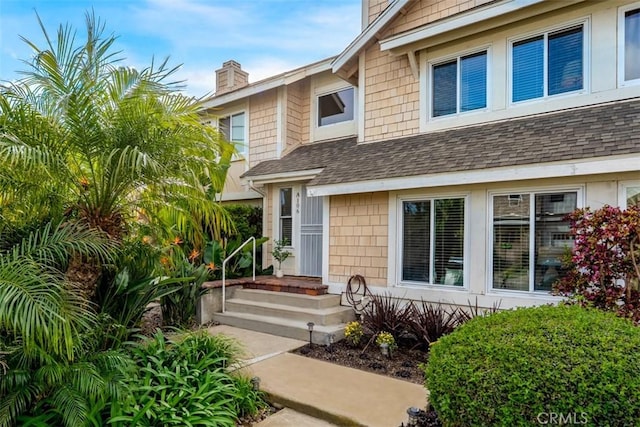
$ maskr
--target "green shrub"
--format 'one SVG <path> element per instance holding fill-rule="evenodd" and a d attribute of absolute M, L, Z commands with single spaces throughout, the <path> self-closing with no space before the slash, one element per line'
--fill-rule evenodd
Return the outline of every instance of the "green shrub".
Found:
<path fill-rule="evenodd" d="M 426 386 L 429 390 L 431 403 L 445 426 L 491 425 L 520 426 L 549 422 L 549 417 L 556 413 L 556 420 L 571 420 L 583 424 L 605 426 L 637 425 L 640 414 L 640 330 L 627 321 L 611 314 L 574 306 L 546 306 L 507 311 L 473 319 L 432 345 L 429 361 L 425 368 Z"/>
<path fill-rule="evenodd" d="M 161 332 L 135 346 L 132 351 L 138 370 L 129 380 L 130 393 L 127 400 L 112 403 L 110 424 L 118 426 L 184 425 L 235 426 L 238 418 L 255 413 L 265 404 L 261 393 L 250 388 L 250 379 L 230 374 L 227 369 L 234 362 L 239 350 L 234 341 L 221 336 L 211 336 L 205 331 L 200 331 L 172 341 L 164 337 Z"/>
<path fill-rule="evenodd" d="M 242 242 L 252 236 L 257 238 L 262 235 L 262 208 L 258 206 L 254 206 L 238 204 L 230 204 L 224 206 L 231 217 L 236 228 L 236 232 L 234 235 L 226 237 L 233 238 L 239 238 Z"/>

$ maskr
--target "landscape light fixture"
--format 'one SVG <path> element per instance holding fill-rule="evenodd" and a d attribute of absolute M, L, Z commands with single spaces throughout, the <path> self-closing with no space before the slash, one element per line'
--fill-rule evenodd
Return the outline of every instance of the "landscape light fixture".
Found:
<path fill-rule="evenodd" d="M 250 382 L 254 391 L 258 391 L 260 386 L 260 377 L 256 376 L 251 378 Z"/>
<path fill-rule="evenodd" d="M 407 410 L 408 418 L 407 427 L 413 427 L 417 426 L 419 413 L 420 413 L 420 409 L 415 407 L 409 407 Z"/>
<path fill-rule="evenodd" d="M 307 325 L 309 333 L 309 342 L 310 348 L 312 345 L 312 336 L 313 330 L 315 325 L 314 322 L 308 322 Z"/>

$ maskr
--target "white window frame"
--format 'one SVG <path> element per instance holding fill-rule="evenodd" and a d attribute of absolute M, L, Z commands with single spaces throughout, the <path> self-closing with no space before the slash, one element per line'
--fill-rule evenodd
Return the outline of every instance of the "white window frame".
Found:
<path fill-rule="evenodd" d="M 423 289 L 428 288 L 433 289 L 457 291 L 468 291 L 469 287 L 469 270 L 470 264 L 469 260 L 470 242 L 469 211 L 470 198 L 468 193 L 447 193 L 445 194 L 429 194 L 399 195 L 396 199 L 396 244 L 394 260 L 396 275 L 395 283 L 399 286 L 412 287 Z M 464 199 L 464 215 L 463 264 L 463 281 L 462 286 L 449 285 L 433 283 L 433 269 L 431 269 L 429 283 L 414 281 L 407 281 L 402 279 L 403 251 L 403 235 L 404 219 L 403 202 L 424 201 L 446 200 L 447 199 Z M 433 239 L 430 243 L 430 255 L 433 256 L 434 252 L 433 243 Z M 434 219 L 431 215 L 430 222 L 430 227 L 432 231 L 434 227 Z"/>
<path fill-rule="evenodd" d="M 618 12 L 618 38 L 617 36 L 618 44 L 618 83 L 619 87 L 640 85 L 640 78 L 629 80 L 625 80 L 625 18 L 624 16 L 626 12 L 637 9 L 640 9 L 640 2 L 636 2 L 625 6 L 619 7 Z"/>
<path fill-rule="evenodd" d="M 314 142 L 345 137 L 356 135 L 358 131 L 358 118 L 361 113 L 359 105 L 359 94 L 358 87 L 349 84 L 332 75 L 324 76 L 312 79 L 309 90 L 310 107 L 310 113 L 308 119 L 309 141 Z M 319 114 L 319 97 L 343 90 L 348 88 L 353 88 L 354 92 L 354 112 L 353 119 L 322 126 L 318 126 Z"/>
<path fill-rule="evenodd" d="M 507 39 L 507 55 L 508 59 L 507 68 L 507 88 L 508 106 L 514 106 L 537 102 L 542 102 L 551 99 L 574 96 L 590 92 L 590 48 L 591 42 L 590 19 L 587 17 L 582 18 L 536 31 L 529 32 Z M 582 89 L 553 95 L 548 95 L 548 36 L 551 33 L 570 29 L 582 25 L 583 29 L 583 85 Z M 544 43 L 543 58 L 543 96 L 519 101 L 513 101 L 513 45 L 518 42 L 533 38 L 538 36 L 543 36 Z"/>
<path fill-rule="evenodd" d="M 338 126 L 342 125 L 346 123 L 352 123 L 355 121 L 357 114 L 357 104 L 356 102 L 357 92 L 355 87 L 350 85 L 345 85 L 337 88 L 321 92 L 315 95 L 315 127 L 321 129 L 329 128 L 334 126 Z M 320 125 L 320 98 L 325 96 L 340 92 L 349 89 L 353 89 L 353 117 L 349 120 L 345 120 L 334 123 L 324 125 Z"/>
<path fill-rule="evenodd" d="M 229 120 L 229 125 L 232 126 L 232 121 L 233 117 L 244 113 L 244 126 L 243 133 L 242 150 L 237 151 L 234 155 L 233 159 L 235 160 L 244 159 L 248 160 L 249 155 L 248 128 L 248 112 L 244 110 L 238 110 L 219 116 L 217 120 L 217 128 L 221 134 L 222 132 L 221 125 L 221 121 L 228 118 Z M 230 138 L 228 142 L 233 143 L 235 147 L 237 142 L 239 145 L 241 141 L 232 141 L 232 129 L 228 130 Z"/>
<path fill-rule="evenodd" d="M 295 249 L 297 246 L 300 227 L 299 223 L 301 190 L 301 186 L 298 184 L 284 184 L 273 187 L 273 219 L 272 223 L 273 235 L 272 240 L 281 240 L 280 213 L 280 189 L 291 188 L 292 192 L 292 211 L 291 215 L 292 221 L 292 233 L 291 240 L 286 248 L 295 254 Z"/>
<path fill-rule="evenodd" d="M 623 210 L 628 208 L 627 204 L 627 200 L 628 196 L 627 193 L 628 188 L 633 187 L 640 187 L 640 180 L 632 180 L 630 181 L 623 181 L 619 182 L 618 190 L 618 206 Z"/>
<path fill-rule="evenodd" d="M 494 205 L 493 200 L 495 196 L 503 196 L 513 194 L 529 194 L 530 199 L 535 200 L 536 195 L 546 194 L 576 192 L 576 209 L 584 208 L 585 203 L 584 199 L 585 191 L 584 186 L 556 186 L 501 189 L 487 192 L 487 205 L 488 209 L 487 222 L 487 233 L 486 237 L 487 247 L 487 258 L 486 270 L 487 274 L 486 291 L 489 294 L 521 295 L 549 297 L 551 294 L 547 291 L 534 290 L 535 286 L 535 268 L 529 268 L 529 290 L 527 291 L 498 288 L 493 288 L 494 236 Z M 535 267 L 535 238 L 531 238 L 531 231 L 535 232 L 535 211 L 534 204 L 530 203 L 529 222 L 530 220 L 529 257 L 533 254 Z"/>
<path fill-rule="evenodd" d="M 457 117 L 461 115 L 470 115 L 490 111 L 491 107 L 491 89 L 492 85 L 491 81 L 492 71 L 491 60 L 492 54 L 491 49 L 491 45 L 484 45 L 470 50 L 466 50 L 455 54 L 437 58 L 427 62 L 427 72 L 426 93 L 427 113 L 429 121 L 445 120 Z M 486 75 L 486 107 L 463 112 L 460 112 L 460 104 L 459 100 L 460 90 L 460 59 L 463 57 L 473 55 L 481 52 L 485 52 L 487 56 Z M 456 113 L 433 117 L 433 96 L 432 98 L 434 74 L 433 67 L 439 65 L 452 61 L 457 60 L 456 104 Z"/>

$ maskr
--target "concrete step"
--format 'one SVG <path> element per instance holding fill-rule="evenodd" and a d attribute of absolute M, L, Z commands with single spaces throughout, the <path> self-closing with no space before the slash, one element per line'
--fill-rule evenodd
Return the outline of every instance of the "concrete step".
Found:
<path fill-rule="evenodd" d="M 302 321 L 306 323 L 311 321 L 318 325 L 329 325 L 346 323 L 356 319 L 354 311 L 351 307 L 334 306 L 320 309 L 304 308 L 285 304 L 245 300 L 237 298 L 234 298 L 226 301 L 226 308 L 227 312 L 246 313 Z"/>
<path fill-rule="evenodd" d="M 236 289 L 235 298 L 252 301 L 262 302 L 267 303 L 284 304 L 302 308 L 321 309 L 340 305 L 340 295 L 333 295 L 329 294 L 314 296 L 292 293 L 267 291 L 254 289 Z"/>
<path fill-rule="evenodd" d="M 308 342 L 309 338 L 309 334 L 307 326 L 308 321 L 285 319 L 278 317 L 228 311 L 225 313 L 214 313 L 213 320 L 222 324 L 265 333 L 302 340 Z M 336 342 L 344 338 L 344 333 L 345 323 L 332 325 L 315 325 L 313 332 L 313 343 L 318 344 L 325 344 L 329 334 L 333 334 Z"/>

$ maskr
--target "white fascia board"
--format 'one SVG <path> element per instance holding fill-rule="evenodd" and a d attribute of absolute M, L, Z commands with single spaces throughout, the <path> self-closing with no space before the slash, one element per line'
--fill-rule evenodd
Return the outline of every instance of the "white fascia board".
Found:
<path fill-rule="evenodd" d="M 380 41 L 380 49 L 383 51 L 394 49 L 451 31 L 522 9 L 536 4 L 541 3 L 546 0 L 505 0 L 500 2 L 491 4 L 477 9 L 473 9 L 440 21 L 399 34 Z"/>
<path fill-rule="evenodd" d="M 369 41 L 385 27 L 411 0 L 396 0 L 393 4 L 388 7 L 362 32 L 353 40 L 341 54 L 336 57 L 332 65 L 332 70 L 334 74 L 339 70 L 365 47 Z"/>
<path fill-rule="evenodd" d="M 230 201 L 250 200 L 255 199 L 262 199 L 263 195 L 255 191 L 251 190 L 252 191 L 234 192 L 223 192 L 220 200 L 225 202 Z"/>
<path fill-rule="evenodd" d="M 628 156 L 621 156 L 564 162 L 487 169 L 459 172 L 392 178 L 379 180 L 315 186 L 311 185 L 307 187 L 308 195 L 313 196 L 324 196 L 383 191 L 392 191 L 419 188 L 492 183 L 525 180 L 577 176 L 636 171 L 640 170 L 640 153 Z"/>
<path fill-rule="evenodd" d="M 202 108 L 205 110 L 222 106 L 228 103 L 235 101 L 285 85 L 291 84 L 303 79 L 306 77 L 330 70 L 332 62 L 336 57 L 332 57 L 324 60 L 273 76 L 249 85 L 243 88 L 218 96 L 214 96 L 203 103 Z"/>
<path fill-rule="evenodd" d="M 253 176 L 241 178 L 241 181 L 251 183 L 251 185 L 258 186 L 265 184 L 294 181 L 311 180 L 318 174 L 324 170 L 320 167 L 319 169 L 315 169 L 299 171 Z"/>

